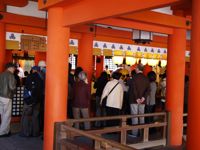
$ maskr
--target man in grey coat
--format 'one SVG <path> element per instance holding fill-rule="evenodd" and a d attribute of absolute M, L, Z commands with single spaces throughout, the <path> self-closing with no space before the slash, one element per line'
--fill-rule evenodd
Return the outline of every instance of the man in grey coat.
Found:
<path fill-rule="evenodd" d="M 1 118 L 0 133 L 0 137 L 9 136 L 10 132 L 10 128 L 11 114 L 12 104 L 12 100 L 16 87 L 16 81 L 13 74 L 15 70 L 15 66 L 13 63 L 9 63 L 7 64 L 6 65 L 6 70 L 2 73 L 0 75 L 0 110 Z"/>

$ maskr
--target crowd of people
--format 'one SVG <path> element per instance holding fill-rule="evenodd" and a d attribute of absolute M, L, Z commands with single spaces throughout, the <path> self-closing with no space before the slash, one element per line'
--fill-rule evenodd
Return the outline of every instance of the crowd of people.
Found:
<path fill-rule="evenodd" d="M 144 67 L 140 62 L 133 71 L 132 69 L 130 76 L 129 74 L 124 75 L 119 69 L 111 73 L 107 66 L 98 79 L 93 79 L 95 84 L 91 84 L 91 81 L 88 81 L 88 75 L 81 67 L 77 67 L 72 75 L 71 64 L 69 64 L 68 83 L 67 112 L 68 118 L 78 119 L 83 118 L 89 118 L 91 114 L 91 101 L 92 97 L 91 92 L 91 88 L 96 89 L 95 96 L 95 117 L 107 116 L 126 115 L 130 114 L 134 115 L 155 112 L 156 100 L 159 90 L 159 97 L 163 103 L 162 107 L 164 108 L 166 89 L 166 73 L 160 76 L 161 80 L 159 86 L 156 82 L 156 72 L 150 71 L 147 76 L 143 73 L 145 65 Z M 42 65 L 32 67 L 31 72 L 20 73 L 20 65 L 17 66 L 12 63 L 8 63 L 4 72 L 0 74 L 0 113 L 1 115 L 0 136 L 8 136 L 10 133 L 10 127 L 12 98 L 17 86 L 22 85 L 24 86 L 24 105 L 21 120 L 21 129 L 20 136 L 26 137 L 35 136 L 33 137 L 43 134 L 44 118 L 45 83 L 46 64 L 43 61 Z M 119 125 L 119 121 L 115 120 L 111 121 L 98 121 L 93 124 L 85 121 L 83 125 L 75 122 L 75 128 L 83 128 L 88 131 L 92 126 L 101 127 Z M 130 124 L 134 125 L 154 122 L 154 117 L 149 117 L 147 118 L 142 117 L 138 118 L 132 118 Z M 131 134 L 133 136 L 138 136 L 139 134 L 138 130 L 133 130 Z"/>
<path fill-rule="evenodd" d="M 23 72 L 23 71 L 19 64 L 10 63 L 6 64 L 5 69 L 5 71 L 0 74 L 0 112 L 1 116 L 0 121 L 1 119 L 0 132 L 0 137 L 5 137 L 10 135 L 10 127 L 12 107 L 12 99 L 15 93 L 17 92 L 16 89 L 18 86 L 24 87 L 23 94 L 24 103 L 22 115 L 21 120 L 21 127 L 20 136 L 27 137 L 35 136 L 34 137 L 40 136 L 43 131 L 44 113 L 44 106 L 45 73 L 45 68 L 46 66 L 44 62 L 40 62 L 42 63 L 37 66 L 33 66 L 31 69 L 30 73 L 27 72 Z"/>
<path fill-rule="evenodd" d="M 95 117 L 110 116 L 130 114 L 136 115 L 137 114 L 152 113 L 155 111 L 156 97 L 157 86 L 156 79 L 156 73 L 152 71 L 148 73 L 148 77 L 143 74 L 144 67 L 142 64 L 138 64 L 135 70 L 131 71 L 131 76 L 127 75 L 123 75 L 119 69 L 111 74 L 107 67 L 102 73 L 99 78 L 95 80 L 92 88 L 96 88 L 95 99 L 96 108 L 95 111 Z M 69 118 L 79 119 L 80 118 L 89 118 L 90 114 L 91 93 L 90 86 L 87 79 L 87 75 L 80 66 L 75 71 L 74 76 L 69 72 L 69 87 L 70 87 L 68 92 L 73 94 L 68 94 L 68 114 Z M 95 122 L 94 126 L 97 127 L 112 126 L 120 123 L 116 120 L 111 121 L 99 121 Z M 139 118 L 132 118 L 132 124 L 134 125 L 139 123 L 141 124 L 154 122 L 152 117 L 145 120 L 143 117 Z M 92 125 L 85 121 L 84 126 L 85 129 L 90 129 L 91 126 Z M 131 133 L 135 136 L 138 136 L 138 131 L 135 130 Z M 75 127 L 80 128 L 80 124 L 76 124 Z"/>

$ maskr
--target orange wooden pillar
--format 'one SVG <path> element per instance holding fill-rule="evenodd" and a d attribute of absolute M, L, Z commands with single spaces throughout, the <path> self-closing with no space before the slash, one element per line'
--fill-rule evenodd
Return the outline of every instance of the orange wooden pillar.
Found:
<path fill-rule="evenodd" d="M 88 78 L 88 82 L 91 82 L 93 71 L 93 64 L 94 66 L 93 61 L 93 35 L 91 34 L 86 34 L 84 33 L 79 41 L 78 52 L 78 63 L 77 65 L 83 68 L 83 70 L 87 72 Z"/>
<path fill-rule="evenodd" d="M 104 69 L 104 56 L 97 56 L 96 63 L 96 77 L 99 78 Z"/>
<path fill-rule="evenodd" d="M 45 97 L 46 95 L 45 102 L 45 116 L 44 139 L 44 150 L 53 150 L 54 128 L 54 124 L 55 122 L 64 121 L 66 120 L 67 108 L 67 94 L 68 66 L 68 62 L 67 64 L 69 49 L 68 45 L 69 40 L 69 36 L 70 32 L 69 28 L 65 28 L 62 26 L 63 20 L 63 9 L 59 7 L 53 7 L 48 9 L 48 26 L 47 33 L 48 37 L 47 52 L 47 63 L 46 86 Z"/>
<path fill-rule="evenodd" d="M 46 61 L 46 52 L 35 52 L 35 58 L 34 62 L 35 60 L 35 65 L 38 65 L 39 61 L 44 60 L 42 61 Z"/>
<path fill-rule="evenodd" d="M 0 71 L 1 73 L 4 69 L 5 60 L 6 50 L 6 43 L 5 45 L 6 39 L 6 35 L 5 35 L 6 33 L 5 28 L 5 24 L 1 22 L 0 23 Z M 0 11 L 5 11 L 5 6 L 2 0 L 0 3 Z"/>
<path fill-rule="evenodd" d="M 167 62 L 168 60 L 167 69 L 167 94 L 166 107 L 167 111 L 171 112 L 171 117 L 170 132 L 169 137 L 170 139 L 169 144 L 174 146 L 176 145 L 180 145 L 182 144 L 182 140 L 183 120 L 183 113 L 184 85 L 185 65 L 185 60 L 186 40 L 186 30 L 184 29 L 174 29 L 173 35 L 169 35 L 168 42 L 168 55 Z"/>
<path fill-rule="evenodd" d="M 192 3 L 192 33 L 191 48 L 190 67 L 190 74 L 189 93 L 188 110 L 188 114 L 187 141 L 187 150 L 199 150 L 200 148 L 200 141 L 199 143 L 200 135 L 200 118 L 199 120 L 200 112 L 200 107 L 199 109 L 200 103 L 200 76 L 200 67 L 199 63 L 200 57 L 200 19 L 200 1 L 198 0 L 193 0 Z"/>
<path fill-rule="evenodd" d="M 4 23 L 0 23 L 0 72 L 4 70 L 4 64 L 6 52 L 5 41 L 6 41 L 5 38 L 6 38 L 5 35 L 5 24 Z"/>

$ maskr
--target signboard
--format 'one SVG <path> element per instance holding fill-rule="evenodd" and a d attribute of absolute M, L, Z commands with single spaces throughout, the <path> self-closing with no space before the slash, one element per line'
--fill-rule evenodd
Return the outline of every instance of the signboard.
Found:
<path fill-rule="evenodd" d="M 29 50 L 42 51 L 46 51 L 46 39 L 47 38 L 43 37 L 28 35 L 21 35 L 21 50 Z"/>

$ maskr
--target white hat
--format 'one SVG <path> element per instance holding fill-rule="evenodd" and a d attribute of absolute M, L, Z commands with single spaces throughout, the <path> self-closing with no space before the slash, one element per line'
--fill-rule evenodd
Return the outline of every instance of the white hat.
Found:
<path fill-rule="evenodd" d="M 42 60 L 40 62 L 39 60 L 38 66 L 41 67 L 46 67 L 46 62 Z"/>

